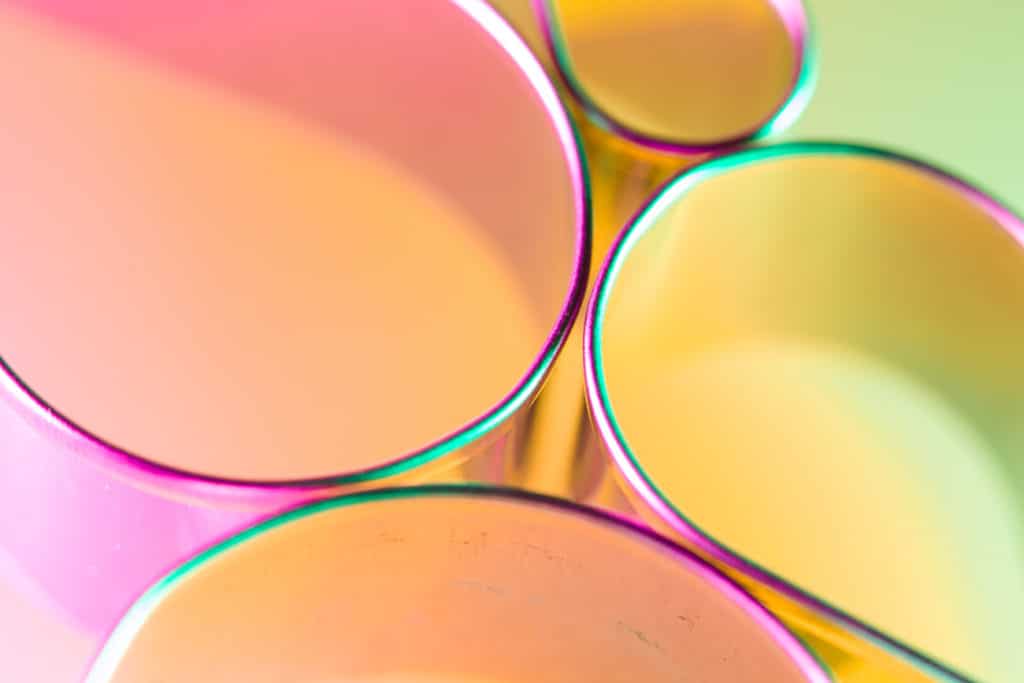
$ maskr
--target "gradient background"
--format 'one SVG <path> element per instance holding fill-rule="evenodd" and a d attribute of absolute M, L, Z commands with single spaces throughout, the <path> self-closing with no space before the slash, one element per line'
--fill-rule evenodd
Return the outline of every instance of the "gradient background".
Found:
<path fill-rule="evenodd" d="M 813 0 L 809 2 L 820 64 L 816 90 L 804 115 L 781 139 L 834 138 L 891 147 L 948 168 L 1010 204 L 1017 213 L 1024 212 L 1024 88 L 1021 84 L 1024 71 L 1024 3 L 1004 0 Z"/>
<path fill-rule="evenodd" d="M 1024 183 L 1019 165 L 1024 157 L 1024 89 L 1019 86 L 1024 69 L 1024 54 L 1019 36 L 1024 30 L 1024 4 L 1006 0 L 963 1 L 903 0 L 899 2 L 876 0 L 814 0 L 810 3 L 817 39 L 819 74 L 817 90 L 805 115 L 784 138 L 836 138 L 893 147 L 952 169 L 1009 203 L 1018 212 L 1024 211 Z M 523 16 L 528 0 L 501 0 L 498 5 L 514 4 L 512 17 Z M 0 59 L 5 57 L 5 46 L 0 43 Z"/>
<path fill-rule="evenodd" d="M 579 216 L 564 119 L 548 115 L 555 94 L 546 84 L 542 98 L 497 41 L 452 3 L 306 0 L 290 5 L 271 0 L 234 5 L 213 0 L 140 3 L 131 0 L 0 0 L 0 201 L 5 226 L 0 232 L 0 354 L 21 372 L 16 339 L 51 372 L 59 348 L 90 351 L 88 330 L 107 332 L 100 304 L 146 289 L 155 296 L 131 309 L 171 322 L 176 334 L 161 335 L 158 326 L 121 318 L 120 323 L 148 337 L 136 347 L 149 371 L 163 342 L 184 339 L 204 356 L 212 345 L 191 343 L 203 328 L 240 329 L 216 314 L 176 325 L 168 280 L 149 290 L 137 283 L 162 272 L 197 296 L 182 308 L 194 311 L 230 292 L 232 312 L 250 311 L 253 332 L 222 346 L 225 360 L 254 359 L 259 366 L 234 376 L 266 387 L 318 353 L 296 335 L 319 339 L 325 358 L 343 358 L 337 347 L 359 337 L 352 328 L 376 337 L 365 353 L 346 354 L 356 368 L 343 382 L 330 380 L 321 363 L 293 386 L 301 401 L 319 378 L 331 401 L 345 394 L 362 406 L 384 408 L 363 425 L 373 437 L 397 435 L 451 398 L 472 398 L 450 378 L 445 366 L 460 368 L 475 385 L 499 368 L 496 344 L 532 345 L 496 389 L 453 424 L 436 424 L 412 448 L 421 448 L 490 408 L 512 390 L 548 339 L 573 280 Z M 136 592 L 201 544 L 270 509 L 241 502 L 237 488 L 225 496 L 229 504 L 166 493 L 162 481 L 152 488 L 113 477 L 79 456 L 82 440 L 55 438 L 23 419 L 18 400 L 4 385 L 0 403 L 0 681 L 73 681 L 100 637 Z M 437 262 L 441 249 L 428 222 L 431 212 L 360 160 L 356 167 L 367 212 L 354 217 L 338 164 L 352 138 L 390 160 L 456 205 L 487 254 L 450 251 L 459 268 Z M 499 311 L 502 292 L 474 283 L 466 270 L 491 278 L 524 263 L 508 288 L 536 301 L 542 327 L 504 315 L 505 331 L 488 325 L 489 313 Z M 176 377 L 205 383 L 199 391 L 155 381 L 145 387 L 194 409 L 227 363 L 213 361 Z M 37 299 L 80 283 L 110 287 L 75 306 L 76 320 Z M 501 426 L 469 447 L 513 450 L 506 410 L 473 434 Z M 327 434 L 347 409 L 297 412 L 304 435 Z M 338 275 L 368 275 L 344 298 L 368 317 L 356 322 L 329 291 Z M 418 231 L 419 241 L 366 215 L 385 200 L 398 212 L 401 231 Z M 136 280 L 87 252 L 125 248 L 124 269 L 143 274 Z M 298 465 L 313 448 L 273 449 L 277 464 Z M 109 375 L 82 388 L 91 405 L 107 404 L 94 388 L 120 385 Z M 261 272 L 252 282 L 225 267 L 218 255 Z M 288 350 L 250 355 L 254 343 L 276 337 Z M 393 313 L 384 302 L 388 292 L 416 309 L 414 316 Z M 281 399 L 287 388 L 241 390 L 245 397 Z M 415 360 L 413 369 L 439 373 L 433 380 L 418 378 L 388 346 Z M 255 449 L 227 447 L 216 453 L 236 453 L 250 473 Z M 258 436 L 261 421 L 249 413 L 239 433 Z M 439 334 L 441 345 L 432 349 L 414 317 Z M 44 313 L 49 335 L 17 313 Z M 285 316 L 308 314 L 304 321 L 273 322 L 272 301 Z M 514 396 L 524 401 L 541 375 L 538 369 Z M 302 230 L 325 228 L 299 255 Z M 362 465 L 340 463 L 328 446 L 329 473 Z M 461 353 L 447 312 L 466 333 Z M 206 412 L 222 427 L 225 401 Z M 474 303 L 459 314 L 450 305 L 464 295 Z M 82 372 L 55 374 L 60 383 L 85 379 Z M 118 409 L 117 426 L 141 423 Z M 377 392 L 388 376 L 396 381 L 396 392 Z M 171 448 L 154 457 L 166 463 L 182 450 Z M 428 293 L 445 282 L 456 285 L 437 298 Z M 63 258 L 73 241 L 85 258 Z M 361 268 L 347 268 L 338 255 L 360 260 Z M 380 361 L 386 376 L 374 374 L 371 358 Z M 282 224 L 292 229 L 275 249 Z M 165 355 L 177 366 L 185 354 Z M 110 366 L 126 367 L 123 353 Z"/>
<path fill-rule="evenodd" d="M 1020 164 L 1024 156 L 1024 141 L 1020 133 L 1024 119 L 1024 89 L 1018 85 L 1024 72 L 1024 53 L 1019 36 L 1024 30 L 1024 4 L 987 0 L 968 2 L 809 0 L 817 64 L 817 86 L 803 117 L 783 135 L 764 141 L 764 145 L 786 140 L 827 139 L 857 142 L 893 149 L 943 167 L 987 191 L 1019 213 L 1024 212 L 1024 184 Z M 495 0 L 539 46 L 537 29 L 524 1 Z M 602 206 L 609 198 L 599 193 L 595 198 L 598 244 L 602 243 Z M 614 207 L 614 223 L 620 227 L 634 207 Z M 993 682 L 1018 680 L 1004 668 L 1001 676 L 990 672 L 985 679 Z M 910 556 L 905 561 L 926 571 L 926 558 Z M 600 172 L 604 160 L 598 155 L 591 165 Z M 1006 617 L 1011 623 L 1016 620 L 1008 606 Z M 965 624 L 953 624 L 954 628 L 970 630 Z M 973 589 L 966 585 L 962 594 L 969 595 Z M 635 11 L 649 9 L 644 2 Z M 1013 632 L 1004 634 L 1012 641 Z"/>
<path fill-rule="evenodd" d="M 802 118 L 778 140 L 824 138 L 888 146 L 954 170 L 1010 204 L 1019 213 L 1024 211 L 1024 183 L 1020 166 L 1024 155 L 1024 87 L 1020 87 L 1024 58 L 1020 37 L 1024 29 L 1024 4 L 1010 0 L 856 0 L 808 0 L 816 47 L 819 70 L 816 89 Z M 538 29 L 527 0 L 491 0 L 525 35 L 535 49 L 540 45 Z M 648 6 L 640 2 L 637 12 Z"/>

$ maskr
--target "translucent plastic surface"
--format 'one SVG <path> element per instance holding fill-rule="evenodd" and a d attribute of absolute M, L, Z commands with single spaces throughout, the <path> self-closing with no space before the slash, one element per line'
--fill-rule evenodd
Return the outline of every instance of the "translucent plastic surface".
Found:
<path fill-rule="evenodd" d="M 570 329 L 584 289 L 589 245 L 585 191 L 573 132 L 551 85 L 519 39 L 487 6 L 473 0 L 430 3 L 138 3 L 118 0 L 72 3 L 24 1 L 0 5 L 0 202 L 6 207 L 0 273 L 0 675 L 4 680 L 67 681 L 129 602 L 160 573 L 218 538 L 297 502 L 382 481 L 427 479 L 471 463 L 477 477 L 504 479 L 535 397 Z"/>
<path fill-rule="evenodd" d="M 812 67 L 806 14 L 800 0 L 642 0 L 624 3 L 613 0 L 538 0 L 535 4 L 540 11 L 557 67 L 572 91 L 593 119 L 627 138 L 656 148 L 692 151 L 727 146 L 786 127 L 806 103 Z"/>
<path fill-rule="evenodd" d="M 599 429 L 641 512 L 727 564 L 835 620 L 829 604 L 982 680 L 1013 681 L 1024 672 L 1019 636 L 1024 625 L 1024 405 L 1020 387 L 1024 385 L 1024 228 L 1019 220 L 980 193 L 934 170 L 871 150 L 823 145 L 790 145 L 742 153 L 697 167 L 668 184 L 623 235 L 600 282 L 588 333 L 588 391 Z M 794 594 L 792 585 L 817 597 Z"/>
<path fill-rule="evenodd" d="M 826 682 L 827 678 L 807 652 L 759 606 L 718 573 L 670 543 L 611 518 L 551 499 L 478 489 L 424 488 L 377 492 L 328 501 L 287 514 L 208 552 L 150 590 L 123 619 L 92 671 L 88 683 L 146 683 L 157 680 L 366 682 L 419 681 L 505 682 L 619 681 Z"/>

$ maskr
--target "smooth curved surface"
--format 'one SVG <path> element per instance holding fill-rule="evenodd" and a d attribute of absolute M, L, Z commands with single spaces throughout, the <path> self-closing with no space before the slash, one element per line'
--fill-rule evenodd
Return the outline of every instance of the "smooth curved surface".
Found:
<path fill-rule="evenodd" d="M 1021 124 L 1024 119 L 1024 89 L 1017 86 L 1024 62 L 1019 36 L 1024 32 L 1024 4 L 999 0 L 936 3 L 931 0 L 858 0 L 812 0 L 818 69 L 814 95 L 800 119 L 785 134 L 786 139 L 835 139 L 858 140 L 893 148 L 951 169 L 987 189 L 1019 213 L 1024 212 L 1024 184 L 1019 176 L 1024 147 Z"/>
<path fill-rule="evenodd" d="M 1024 671 L 1018 636 L 1024 608 L 1024 444 L 1021 440 L 1024 327 L 1024 223 L 983 194 L 930 167 L 880 151 L 839 145 L 792 144 L 741 153 L 696 167 L 668 183 L 624 232 L 603 272 L 588 320 L 587 349 L 588 394 L 600 434 L 643 514 L 736 570 L 864 636 L 864 624 L 983 680 L 1012 681 Z"/>
<path fill-rule="evenodd" d="M 257 527 L 196 558 L 151 589 L 127 614 L 93 667 L 87 683 L 151 683 L 158 680 L 251 681 L 463 681 L 546 682 L 567 681 L 757 681 L 827 683 L 828 677 L 807 653 L 766 611 L 714 570 L 671 543 L 608 516 L 558 500 L 509 491 L 448 487 L 384 490 L 337 499 L 299 509 Z"/>
<path fill-rule="evenodd" d="M 650 148 L 674 152 L 697 153 L 726 148 L 786 129 L 799 115 L 808 100 L 813 82 L 813 54 L 806 10 L 800 0 L 642 0 L 631 2 L 580 0 L 534 0 L 556 66 L 571 93 L 594 122 L 624 138 Z"/>
<path fill-rule="evenodd" d="M 189 1 L 162 6 L 116 1 L 69 3 L 25 1 L 0 6 L 0 85 L 6 105 L 0 113 L 0 195 L 7 210 L 0 282 L 0 544 L 5 558 L 0 583 L 26 600 L 54 634 L 68 632 L 68 657 L 99 636 L 144 586 L 179 560 L 244 525 L 301 501 L 384 481 L 427 479 L 469 460 L 494 479 L 502 479 L 533 400 L 568 334 L 583 294 L 590 252 L 586 190 L 574 133 L 551 84 L 524 45 L 494 12 L 475 0 L 436 3 L 248 3 L 243 7 Z M 24 680 L 48 680 L 49 655 L 64 648 L 11 627 L 0 658 Z"/>

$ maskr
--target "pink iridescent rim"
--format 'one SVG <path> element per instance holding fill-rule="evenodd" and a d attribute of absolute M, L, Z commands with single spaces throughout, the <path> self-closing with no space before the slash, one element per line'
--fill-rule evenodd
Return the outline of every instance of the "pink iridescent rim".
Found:
<path fill-rule="evenodd" d="M 37 395 L 0 356 L 0 395 L 13 397 L 15 407 L 53 439 L 75 444 L 77 452 L 116 475 L 165 492 L 168 486 L 178 495 L 242 502 L 260 498 L 260 494 L 274 490 L 327 489 L 387 479 L 439 460 L 495 429 L 520 408 L 538 391 L 567 339 L 584 299 L 589 272 L 591 241 L 590 187 L 579 134 L 561 102 L 554 86 L 523 40 L 500 15 L 482 0 L 448 0 L 473 20 L 486 35 L 501 47 L 526 79 L 547 115 L 558 139 L 571 180 L 575 213 L 575 253 L 570 285 L 564 304 L 544 345 L 515 387 L 481 416 L 425 447 L 372 467 L 309 479 L 264 481 L 242 480 L 196 473 L 164 465 L 109 443 L 68 418 Z"/>
<path fill-rule="evenodd" d="M 434 485 L 381 489 L 332 498 L 301 506 L 253 526 L 201 553 L 178 567 L 157 582 L 136 601 L 120 621 L 95 659 L 85 683 L 102 683 L 109 680 L 133 640 L 147 619 L 175 587 L 212 560 L 235 547 L 285 524 L 331 510 L 371 502 L 429 497 L 467 497 L 484 498 L 511 504 L 526 504 L 544 506 L 559 514 L 575 515 L 651 543 L 671 554 L 681 567 L 696 576 L 741 609 L 797 667 L 807 683 L 831 683 L 832 679 L 820 662 L 781 622 L 737 584 L 688 550 L 642 525 L 607 512 L 562 499 L 518 489 L 463 484 L 459 485 Z"/>
<path fill-rule="evenodd" d="M 563 35 L 553 5 L 558 0 L 531 0 L 560 81 L 593 122 L 602 128 L 632 143 L 658 151 L 676 154 L 697 154 L 729 151 L 743 145 L 785 131 L 800 117 L 809 102 L 815 86 L 817 73 L 817 61 L 810 18 L 802 0 L 767 0 L 779 17 L 792 43 L 797 59 L 787 92 L 773 112 L 749 128 L 735 135 L 717 141 L 703 142 L 681 139 L 670 139 L 638 130 L 626 124 L 598 104 L 586 91 L 574 74 Z"/>
<path fill-rule="evenodd" d="M 1019 244 L 1024 248 L 1024 221 L 992 196 L 950 173 L 927 163 L 892 151 L 851 144 L 824 142 L 796 142 L 751 149 L 713 159 L 685 170 L 665 183 L 633 217 L 616 239 L 598 275 L 584 322 L 584 356 L 585 392 L 595 428 L 617 471 L 646 508 L 682 539 L 712 559 L 765 585 L 844 629 L 905 660 L 940 681 L 966 683 L 971 679 L 911 647 L 894 639 L 821 599 L 805 591 L 718 541 L 685 515 L 652 481 L 631 449 L 614 413 L 605 378 L 602 353 L 604 320 L 610 295 L 622 266 L 638 241 L 655 226 L 663 213 L 699 184 L 731 170 L 782 158 L 804 156 L 848 156 L 880 159 L 905 166 L 938 180 L 951 190 L 967 198 L 996 222 Z"/>

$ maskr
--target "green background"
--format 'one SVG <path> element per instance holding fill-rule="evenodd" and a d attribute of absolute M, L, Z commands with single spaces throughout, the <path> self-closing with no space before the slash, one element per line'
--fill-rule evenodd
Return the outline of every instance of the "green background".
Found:
<path fill-rule="evenodd" d="M 781 139 L 838 139 L 884 146 L 908 153 L 951 170 L 1007 202 L 1017 213 L 1024 213 L 1024 3 L 1019 0 L 813 0 L 807 4 L 812 14 L 818 59 L 818 81 L 806 113 Z"/>

